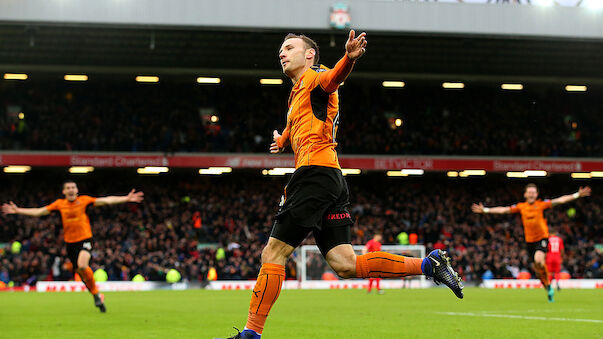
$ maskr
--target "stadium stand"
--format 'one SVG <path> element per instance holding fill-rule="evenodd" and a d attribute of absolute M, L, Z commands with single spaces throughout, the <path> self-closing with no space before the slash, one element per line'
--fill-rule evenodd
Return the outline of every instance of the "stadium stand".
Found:
<path fill-rule="evenodd" d="M 105 268 L 111 280 L 129 280 L 138 273 L 151 280 L 165 280 L 165 270 L 176 267 L 181 273 L 184 280 L 204 282 L 211 267 L 215 267 L 219 279 L 254 279 L 257 273 L 261 248 L 267 240 L 285 181 L 285 177 L 269 177 L 247 170 L 217 177 L 192 177 L 183 173 L 146 177 L 120 172 L 120 180 L 111 188 L 105 183 L 116 175 L 116 171 L 101 171 L 77 179 L 82 193 L 98 196 L 126 191 L 131 187 L 144 190 L 146 201 L 140 205 L 130 205 L 117 208 L 90 208 L 94 237 L 93 268 Z M 364 244 L 376 232 L 383 233 L 385 244 L 397 244 L 396 236 L 402 231 L 418 234 L 419 243 L 431 248 L 445 248 L 451 251 L 464 278 L 470 282 L 479 282 L 485 274 L 498 278 L 513 278 L 523 271 L 531 272 L 523 242 L 523 232 L 518 216 L 491 216 L 481 217 L 471 213 L 470 204 L 479 200 L 489 204 L 511 204 L 520 200 L 525 180 L 513 181 L 494 176 L 480 179 L 446 179 L 434 174 L 421 178 L 392 179 L 377 173 L 348 177 L 352 198 L 350 210 L 356 219 L 353 235 L 353 244 Z M 17 285 L 33 284 L 38 280 L 64 280 L 73 278 L 63 265 L 67 259 L 62 240 L 59 218 L 57 214 L 42 219 L 10 216 L 0 216 L 0 243 L 6 244 L 1 257 L 0 281 L 14 281 Z M 565 269 L 574 278 L 603 278 L 603 255 L 597 245 L 603 242 L 601 198 L 596 196 L 548 211 L 549 226 L 563 234 L 566 245 Z M 23 206 L 43 206 L 57 198 L 64 175 L 55 171 L 39 172 L 1 178 L 3 188 L 0 201 L 11 199 Z M 543 197 L 555 196 L 574 190 L 580 183 L 553 176 L 538 181 Z M 295 264 L 288 262 L 288 279 L 296 279 Z M 10 244 L 15 241 L 23 243 L 19 253 L 11 253 Z M 202 221 L 195 226 L 195 212 Z M 601 185 L 594 185 L 595 192 L 601 189 Z M 567 212 L 575 207 L 576 214 Z"/>
<path fill-rule="evenodd" d="M 286 111 L 286 100 L 290 86 L 260 86 L 256 79 L 227 79 L 221 85 L 205 85 L 176 83 L 138 84 L 132 81 L 71 84 L 58 82 L 0 83 L 0 150 L 118 151 L 139 152 L 144 151 L 167 152 L 266 152 L 272 129 L 283 129 Z M 341 154 L 493 155 L 508 156 L 592 157 L 603 155 L 603 138 L 599 132 L 603 126 L 603 111 L 595 94 L 566 92 L 561 88 L 540 86 L 524 91 L 504 91 L 493 85 L 469 85 L 463 90 L 443 90 L 439 83 L 411 85 L 401 89 L 383 87 L 380 82 L 350 80 L 341 89 L 342 111 L 338 142 Z M 229 100 L 236 92 L 237 100 Z M 18 113 L 25 114 L 21 120 Z M 358 137 L 350 138 L 356 132 Z"/>

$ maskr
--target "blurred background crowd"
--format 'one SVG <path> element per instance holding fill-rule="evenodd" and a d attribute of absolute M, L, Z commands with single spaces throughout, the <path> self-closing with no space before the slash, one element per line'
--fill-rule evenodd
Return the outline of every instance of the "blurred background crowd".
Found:
<path fill-rule="evenodd" d="M 267 152 L 272 129 L 284 129 L 289 85 L 263 86 L 243 79 L 225 79 L 220 86 L 173 83 L 144 85 L 119 82 L 72 84 L 52 82 L 0 83 L 0 150 L 28 150 L 162 152 Z M 379 83 L 350 81 L 341 88 L 341 122 L 338 134 L 339 152 L 343 154 L 397 154 L 532 156 L 551 156 L 594 157 L 603 155 L 603 136 L 599 132 L 603 124 L 603 112 L 596 94 L 568 92 L 542 87 L 532 91 L 502 91 L 498 88 L 476 85 L 457 91 L 419 84 L 402 88 L 385 88 Z"/>
<path fill-rule="evenodd" d="M 167 269 L 177 268 L 185 281 L 204 282 L 210 279 L 255 279 L 260 265 L 260 252 L 268 238 L 286 178 L 263 176 L 256 171 L 244 170 L 217 177 L 205 177 L 176 172 L 159 176 L 144 177 L 115 171 L 98 171 L 77 179 L 81 194 L 96 196 L 123 194 L 133 187 L 145 192 L 145 201 L 141 204 L 88 208 L 94 236 L 92 269 L 104 268 L 111 280 L 131 280 L 137 273 L 149 280 L 165 281 Z M 363 245 L 377 233 L 383 234 L 385 244 L 400 244 L 400 233 L 416 234 L 418 243 L 426 246 L 428 251 L 437 248 L 449 250 L 464 280 L 478 282 L 484 278 L 514 278 L 522 271 L 531 272 L 520 219 L 517 215 L 489 216 L 471 214 L 470 203 L 482 201 L 487 205 L 509 205 L 521 201 L 526 180 L 511 181 L 502 177 L 467 179 L 442 177 L 434 174 L 417 178 L 388 178 L 382 174 L 370 173 L 360 176 L 347 176 L 352 196 L 349 209 L 356 221 L 353 230 L 353 245 Z M 67 260 L 59 214 L 46 217 L 0 216 L 0 243 L 4 244 L 0 256 L 0 281 L 13 281 L 16 285 L 33 284 L 39 280 L 68 280 L 74 277 L 65 264 Z M 603 278 L 602 197 L 595 196 L 549 210 L 546 214 L 551 230 L 561 235 L 567 245 L 562 268 L 574 278 Z M 45 206 L 60 197 L 61 183 L 66 176 L 56 170 L 39 170 L 23 175 L 1 177 L 0 201 L 13 201 L 23 207 Z M 543 197 L 554 197 L 576 191 L 579 183 L 554 176 L 536 181 Z M 296 279 L 299 273 L 293 260 L 287 264 L 287 279 Z M 16 253 L 11 245 L 16 241 L 22 245 Z M 313 244 L 311 235 L 304 243 Z M 600 191 L 600 185 L 594 185 L 594 192 Z"/>

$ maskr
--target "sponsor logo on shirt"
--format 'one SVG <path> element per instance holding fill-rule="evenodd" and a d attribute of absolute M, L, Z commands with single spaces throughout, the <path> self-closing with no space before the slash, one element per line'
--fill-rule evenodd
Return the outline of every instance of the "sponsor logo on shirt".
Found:
<path fill-rule="evenodd" d="M 340 220 L 348 218 L 352 218 L 351 217 L 350 213 L 346 212 L 344 213 L 340 213 L 328 214 L 326 217 L 327 220 Z"/>

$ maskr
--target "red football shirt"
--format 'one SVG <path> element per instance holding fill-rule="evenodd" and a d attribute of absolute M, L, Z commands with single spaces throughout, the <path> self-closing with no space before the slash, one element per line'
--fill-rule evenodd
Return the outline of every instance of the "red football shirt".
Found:
<path fill-rule="evenodd" d="M 551 257 L 559 258 L 561 257 L 561 253 L 564 249 L 564 244 L 562 238 L 561 238 L 557 236 L 550 236 L 549 239 L 547 258 L 550 256 Z"/>
<path fill-rule="evenodd" d="M 367 250 L 368 252 L 372 252 L 381 251 L 381 246 L 382 246 L 380 242 L 373 240 L 369 240 L 366 245 Z"/>

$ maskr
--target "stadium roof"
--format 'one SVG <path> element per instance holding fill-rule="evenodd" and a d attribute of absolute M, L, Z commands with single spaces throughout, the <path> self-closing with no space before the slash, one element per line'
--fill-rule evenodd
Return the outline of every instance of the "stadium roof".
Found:
<path fill-rule="evenodd" d="M 256 31 L 182 29 L 70 25 L 48 25 L 0 24 L 0 69 L 7 71 L 24 71 L 121 73 L 148 72 L 163 74 L 201 74 L 280 75 L 277 52 L 286 31 Z M 355 76 L 412 79 L 486 80 L 491 79 L 553 82 L 574 80 L 592 84 L 603 82 L 603 43 L 593 40 L 538 38 L 513 38 L 503 37 L 369 33 L 369 51 L 356 68 Z M 332 66 L 342 54 L 345 32 L 305 32 L 319 42 L 322 62 Z"/>

